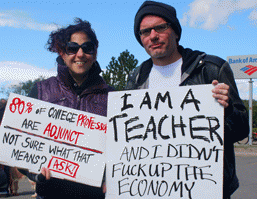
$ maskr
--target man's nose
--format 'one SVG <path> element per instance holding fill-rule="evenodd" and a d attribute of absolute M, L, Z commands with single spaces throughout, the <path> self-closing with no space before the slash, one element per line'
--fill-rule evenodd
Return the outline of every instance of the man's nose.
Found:
<path fill-rule="evenodd" d="M 159 33 L 153 29 L 152 29 L 150 33 L 150 38 L 151 40 L 155 40 L 159 38 Z"/>

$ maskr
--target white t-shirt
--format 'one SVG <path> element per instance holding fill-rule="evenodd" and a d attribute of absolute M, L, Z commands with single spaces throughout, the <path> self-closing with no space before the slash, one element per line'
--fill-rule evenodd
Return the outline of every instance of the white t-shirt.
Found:
<path fill-rule="evenodd" d="M 179 85 L 181 81 L 181 74 L 182 58 L 177 61 L 169 65 L 163 66 L 158 66 L 153 64 L 153 66 L 149 76 L 149 89 L 165 88 L 170 87 L 179 86 Z"/>

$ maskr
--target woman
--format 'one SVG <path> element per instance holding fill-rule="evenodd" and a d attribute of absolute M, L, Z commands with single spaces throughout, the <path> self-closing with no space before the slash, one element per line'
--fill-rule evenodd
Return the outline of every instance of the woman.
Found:
<path fill-rule="evenodd" d="M 57 77 L 52 77 L 46 80 L 37 83 L 33 88 L 29 96 L 35 98 L 45 101 L 68 107 L 104 116 L 107 116 L 107 98 L 108 92 L 114 90 L 106 84 L 100 75 L 101 69 L 96 59 L 97 55 L 98 41 L 94 31 L 92 30 L 89 22 L 76 19 L 75 21 L 75 25 L 71 25 L 66 28 L 63 28 L 51 33 L 47 44 L 49 52 L 55 52 L 59 55 L 57 59 L 58 67 L 58 73 Z M 32 174 L 22 170 L 30 179 L 36 181 L 36 188 L 37 198 L 44 199 L 55 198 L 80 198 L 87 199 L 91 198 L 98 199 L 104 198 L 103 189 L 56 178 L 50 178 L 50 171 L 44 167 L 39 175 Z"/>

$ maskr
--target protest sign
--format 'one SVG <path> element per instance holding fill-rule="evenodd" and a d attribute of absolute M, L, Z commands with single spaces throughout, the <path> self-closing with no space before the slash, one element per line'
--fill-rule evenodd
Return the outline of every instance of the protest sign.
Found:
<path fill-rule="evenodd" d="M 9 97 L 1 126 L 0 139 L 0 163 L 3 164 L 27 169 L 32 172 L 39 173 L 42 167 L 46 167 L 50 169 L 52 176 L 98 187 L 101 186 L 105 164 L 105 151 L 107 122 L 107 118 L 105 117 L 73 109 L 19 95 L 11 93 Z"/>
<path fill-rule="evenodd" d="M 108 102 L 108 120 L 107 143 L 107 192 L 106 199 L 127 198 L 186 198 L 199 199 L 222 198 L 223 182 L 223 153 L 224 109 L 212 96 L 213 85 L 200 85 L 198 86 L 186 86 L 168 89 L 151 90 L 147 89 L 130 91 L 114 92 L 109 93 Z"/>

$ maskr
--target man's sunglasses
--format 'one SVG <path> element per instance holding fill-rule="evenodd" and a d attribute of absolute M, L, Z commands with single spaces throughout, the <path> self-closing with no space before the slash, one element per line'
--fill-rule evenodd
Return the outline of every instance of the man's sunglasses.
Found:
<path fill-rule="evenodd" d="M 160 33 L 163 32 L 169 28 L 170 27 L 170 23 L 163 23 L 165 24 L 161 24 L 154 27 L 143 29 L 139 31 L 139 35 L 144 36 L 148 36 L 152 33 L 151 32 L 153 28 L 156 32 Z"/>
<path fill-rule="evenodd" d="M 77 53 L 80 48 L 82 48 L 83 52 L 86 54 L 93 54 L 95 51 L 95 46 L 93 42 L 89 41 L 90 42 L 86 42 L 81 45 L 78 44 L 74 42 L 68 42 L 66 46 L 66 54 L 70 55 L 75 54 Z"/>

